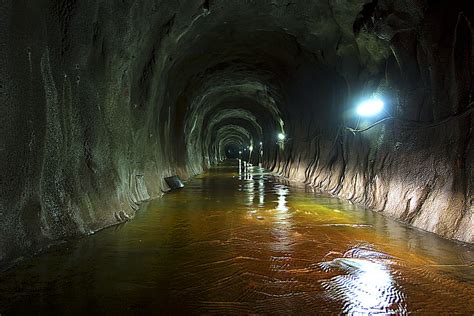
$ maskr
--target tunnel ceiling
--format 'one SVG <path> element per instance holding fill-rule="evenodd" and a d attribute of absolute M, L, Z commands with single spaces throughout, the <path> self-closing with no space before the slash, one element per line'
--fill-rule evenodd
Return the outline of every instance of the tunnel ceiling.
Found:
<path fill-rule="evenodd" d="M 312 84 L 330 85 L 332 90 L 369 87 L 373 89 L 377 88 L 390 52 L 389 42 L 381 40 L 377 34 L 368 31 L 372 4 L 364 1 L 345 2 L 343 6 L 321 1 L 310 3 L 260 2 L 249 5 L 242 11 L 242 2 L 206 1 L 194 8 L 191 22 L 182 23 L 182 17 L 174 15 L 167 22 L 166 37 L 160 38 L 162 46 L 171 43 L 174 48 L 160 56 L 156 56 L 156 44 L 153 45 L 151 58 L 161 60 L 166 71 L 159 74 L 148 83 L 152 90 L 155 79 L 158 85 L 166 74 L 166 96 L 163 103 L 169 105 L 162 108 L 159 116 L 160 126 L 166 125 L 170 119 L 179 128 L 172 133 L 179 135 L 186 152 L 178 152 L 176 159 L 189 166 L 192 174 L 202 169 L 202 161 L 194 159 L 197 155 L 207 162 L 211 160 L 209 146 L 215 148 L 219 141 L 213 128 L 220 118 L 231 115 L 236 119 L 248 119 L 253 116 L 264 137 L 259 139 L 265 143 L 274 143 L 275 135 L 280 132 L 285 132 L 285 122 L 291 121 L 291 107 L 317 112 L 322 124 L 337 124 L 342 115 L 330 115 L 336 112 L 342 113 L 348 104 L 341 99 L 339 105 L 325 95 L 321 95 L 305 104 L 290 104 L 293 97 L 305 98 L 293 83 L 302 78 L 312 80 Z"/>
<path fill-rule="evenodd" d="M 58 0 L 20 1 L 1 1 L 1 53 L 0 96 L 7 115 L 2 115 L 3 142 L 0 146 L 5 180 L 2 184 L 2 208 L 5 222 L 0 226 L 0 262 L 26 249 L 37 249 L 48 242 L 78 234 L 86 234 L 133 217 L 141 202 L 160 195 L 168 189 L 164 177 L 176 175 L 186 180 L 224 158 L 225 146 L 254 147 L 248 159 L 286 177 L 306 183 L 317 189 L 374 209 L 423 229 L 464 241 L 472 241 L 474 219 L 471 126 L 473 50 L 471 1 L 366 0 L 314 1 L 251 0 L 133 1 L 104 0 L 95 2 Z M 375 95 L 385 100 L 385 121 L 372 127 L 373 120 L 361 120 L 354 111 L 356 103 Z"/>

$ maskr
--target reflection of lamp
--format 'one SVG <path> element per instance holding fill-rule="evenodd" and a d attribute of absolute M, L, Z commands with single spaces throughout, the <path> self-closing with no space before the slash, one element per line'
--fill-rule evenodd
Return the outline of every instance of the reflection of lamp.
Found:
<path fill-rule="evenodd" d="M 384 106 L 384 102 L 381 100 L 377 98 L 372 98 L 367 100 L 366 100 L 360 104 L 359 105 L 356 110 L 357 114 L 362 117 L 367 117 L 374 116 L 378 114 L 383 110 Z"/>
<path fill-rule="evenodd" d="M 253 151 L 253 146 L 249 146 L 249 150 L 252 151 Z"/>
<path fill-rule="evenodd" d="M 327 291 L 329 295 L 337 295 L 339 299 L 344 302 L 344 307 L 343 314 L 376 314 L 380 313 L 397 314 L 406 314 L 406 298 L 401 288 L 394 279 L 387 261 L 381 260 L 371 260 L 363 258 L 337 258 L 329 262 L 322 263 L 330 271 L 333 267 L 345 273 L 335 276 L 323 282 L 323 286 Z"/>
<path fill-rule="evenodd" d="M 286 196 L 288 193 L 288 189 L 284 186 L 280 186 L 277 191 L 278 199 L 278 204 L 276 208 L 276 210 L 284 212 L 287 212 L 288 210 Z"/>

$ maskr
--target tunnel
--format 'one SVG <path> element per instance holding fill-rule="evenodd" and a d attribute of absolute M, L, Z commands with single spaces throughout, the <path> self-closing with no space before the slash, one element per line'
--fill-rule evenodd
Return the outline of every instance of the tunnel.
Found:
<path fill-rule="evenodd" d="M 474 12 L 471 0 L 140 0 L 24 0 L 0 0 L 0 101 L 1 105 L 0 288 L 0 315 L 34 312 L 60 314 L 78 312 L 132 314 L 144 312 L 168 314 L 470 314 L 474 313 L 474 120 Z M 185 187 L 178 190 L 169 180 L 171 176 Z"/>

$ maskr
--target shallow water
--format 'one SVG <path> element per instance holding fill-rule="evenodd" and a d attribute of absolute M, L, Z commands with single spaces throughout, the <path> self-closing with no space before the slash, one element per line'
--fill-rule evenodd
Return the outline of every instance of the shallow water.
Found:
<path fill-rule="evenodd" d="M 423 314 L 474 314 L 474 251 L 472 247 L 448 241 L 408 227 L 379 215 L 333 198 L 316 195 L 301 188 L 288 186 L 257 167 L 250 168 L 247 173 L 240 173 L 236 164 L 226 163 L 188 182 L 185 188 L 151 202 L 132 222 L 100 232 L 93 236 L 59 246 L 0 275 L 0 314 L 22 313 L 59 314 L 77 312 L 97 313 L 210 314 L 272 314 L 371 313 L 394 314 L 416 313 Z"/>

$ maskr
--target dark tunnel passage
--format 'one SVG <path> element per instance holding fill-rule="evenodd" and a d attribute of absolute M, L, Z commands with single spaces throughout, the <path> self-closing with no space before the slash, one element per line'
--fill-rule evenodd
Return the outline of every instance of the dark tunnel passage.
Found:
<path fill-rule="evenodd" d="M 230 159 L 238 159 L 240 158 L 239 151 L 241 152 L 241 146 L 236 142 L 229 141 L 231 142 L 227 142 L 224 146 L 225 156 L 225 158 Z"/>
<path fill-rule="evenodd" d="M 306 185 L 312 192 L 331 196 L 447 239 L 471 252 L 474 235 L 474 157 L 473 126 L 474 14 L 470 0 L 436 1 L 400 0 L 285 1 L 281 0 L 188 0 L 98 1 L 52 0 L 20 1 L 0 0 L 0 83 L 1 125 L 0 272 L 60 242 L 73 240 L 128 221 L 139 215 L 142 204 L 172 191 L 165 179 L 176 175 L 185 182 L 210 172 L 229 159 L 239 159 L 249 176 L 267 170 L 287 182 Z"/>

